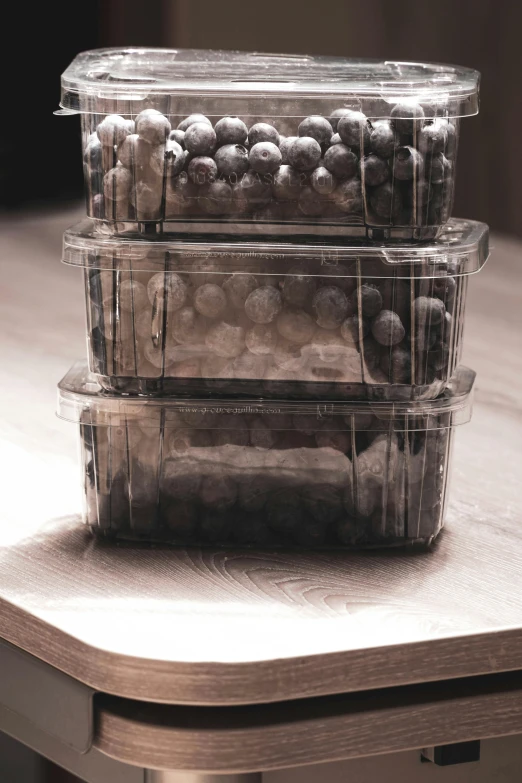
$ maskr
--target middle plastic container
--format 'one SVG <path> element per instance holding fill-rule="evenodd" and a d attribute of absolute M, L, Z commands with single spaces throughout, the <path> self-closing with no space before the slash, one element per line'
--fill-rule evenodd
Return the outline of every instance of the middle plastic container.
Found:
<path fill-rule="evenodd" d="M 210 395 L 337 399 L 433 399 L 446 388 L 460 360 L 468 275 L 481 269 L 488 257 L 488 227 L 478 222 L 452 219 L 438 240 L 423 244 L 388 244 L 379 248 L 361 243 L 247 242 L 191 237 L 116 235 L 88 220 L 64 232 L 64 262 L 84 268 L 87 316 L 89 366 L 105 389 L 127 393 L 201 394 L 202 385 Z"/>

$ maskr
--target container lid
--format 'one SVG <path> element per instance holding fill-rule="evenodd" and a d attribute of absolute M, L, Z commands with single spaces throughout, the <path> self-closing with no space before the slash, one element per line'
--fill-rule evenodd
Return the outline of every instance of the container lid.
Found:
<path fill-rule="evenodd" d="M 323 242 L 234 241 L 224 235 L 211 240 L 205 237 L 158 234 L 146 237 L 131 232 L 115 235 L 109 226 L 90 220 L 84 220 L 65 231 L 63 239 L 63 260 L 66 264 L 97 269 L 132 271 L 212 272 L 218 274 L 237 272 L 261 274 L 285 274 L 300 262 L 306 262 L 306 269 L 299 273 L 325 277 L 330 273 L 339 276 L 338 265 L 349 264 L 341 273 L 346 276 L 393 277 L 399 268 L 401 274 L 410 277 L 438 276 L 448 274 L 459 276 L 478 272 L 487 261 L 489 250 L 489 229 L 485 224 L 471 220 L 451 219 L 438 240 L 425 243 L 373 245 L 355 240 L 345 243 L 339 241 Z M 360 260 L 360 269 L 354 262 Z"/>
<path fill-rule="evenodd" d="M 419 103 L 432 109 L 435 114 L 454 117 L 475 115 L 478 111 L 479 73 L 473 69 L 437 64 L 337 58 L 333 57 L 187 49 L 136 48 L 112 48 L 87 51 L 79 54 L 63 74 L 61 105 L 66 111 L 136 113 L 152 104 L 164 112 L 177 114 L 184 97 L 192 100 L 193 110 L 213 114 L 211 107 L 216 107 L 216 99 L 226 99 L 228 113 L 230 101 L 241 101 L 250 113 L 262 110 L 290 116 L 311 113 L 307 101 L 334 100 L 331 110 L 341 107 L 361 110 L 371 118 L 388 117 L 393 106 L 399 103 Z M 273 99 L 286 101 L 294 99 L 294 104 L 277 105 Z M 164 99 L 176 98 L 172 104 Z"/>
<path fill-rule="evenodd" d="M 207 398 L 155 397 L 111 393 L 103 390 L 89 371 L 85 362 L 77 362 L 58 385 L 58 416 L 68 421 L 97 426 L 121 426 L 123 422 L 129 425 L 157 427 L 162 419 L 168 427 L 169 418 L 177 414 L 208 415 L 213 427 L 226 428 L 231 416 L 270 416 L 270 427 L 278 430 L 278 416 L 281 416 L 281 429 L 286 428 L 282 421 L 285 415 L 311 415 L 320 418 L 341 416 L 349 429 L 369 429 L 367 422 L 360 423 L 357 416 L 371 414 L 377 424 L 383 421 L 387 423 L 386 429 L 441 429 L 462 424 L 471 420 L 472 394 L 475 372 L 461 365 L 458 369 L 447 390 L 435 400 L 399 402 L 348 402 L 267 400 L 259 399 L 248 400 Z"/>

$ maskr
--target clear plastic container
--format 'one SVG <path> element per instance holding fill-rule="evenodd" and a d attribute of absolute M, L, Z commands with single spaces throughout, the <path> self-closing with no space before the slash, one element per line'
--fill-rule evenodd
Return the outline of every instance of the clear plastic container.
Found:
<path fill-rule="evenodd" d="M 193 50 L 141 49 L 105 49 L 80 53 L 62 76 L 62 111 L 83 114 L 83 154 L 89 216 L 118 223 L 138 222 L 140 230 L 158 231 L 161 223 L 172 222 L 174 229 L 207 232 L 342 235 L 387 239 L 434 239 L 452 212 L 460 118 L 478 113 L 479 74 L 474 70 L 447 65 L 289 55 Z"/>
<path fill-rule="evenodd" d="M 429 544 L 442 528 L 446 503 L 454 427 L 469 420 L 474 372 L 461 366 L 448 390 L 436 401 L 405 403 L 327 403 L 150 398 L 110 395 L 98 386 L 84 364 L 78 364 L 59 385 L 59 416 L 79 424 L 86 522 L 97 534 L 114 538 L 166 541 L 182 545 L 194 544 L 287 547 L 333 548 Z"/>
<path fill-rule="evenodd" d="M 168 241 L 159 237 L 146 240 L 131 233 L 121 236 L 96 231 L 97 222 L 86 221 L 64 232 L 64 261 L 84 268 L 87 314 L 89 366 L 105 389 L 131 393 L 206 394 L 329 399 L 434 399 L 445 387 L 460 361 L 468 274 L 480 270 L 488 256 L 488 228 L 482 223 L 452 219 L 439 239 L 432 243 L 378 247 L 363 244 L 248 242 L 191 238 Z"/>

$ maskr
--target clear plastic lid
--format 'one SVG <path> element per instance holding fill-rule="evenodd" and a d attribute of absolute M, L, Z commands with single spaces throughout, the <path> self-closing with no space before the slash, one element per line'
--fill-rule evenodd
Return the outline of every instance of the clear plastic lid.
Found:
<path fill-rule="evenodd" d="M 409 277 L 470 274 L 479 271 L 487 261 L 489 250 L 489 229 L 485 224 L 471 220 L 451 219 L 438 240 L 422 244 L 387 244 L 381 247 L 354 240 L 348 243 L 336 242 L 327 243 L 323 242 L 232 241 L 226 236 L 211 241 L 206 237 L 153 235 L 149 238 L 130 233 L 114 235 L 109 227 L 86 219 L 68 229 L 63 237 L 63 261 L 70 265 L 99 269 L 143 271 L 210 272 L 225 274 L 233 272 L 252 272 L 256 274 L 285 274 L 298 263 L 306 261 L 307 274 L 317 276 L 339 275 L 338 265 L 342 265 L 342 276 L 394 277 L 398 269 Z"/>
<path fill-rule="evenodd" d="M 401 430 L 405 428 L 422 430 L 441 429 L 466 423 L 471 419 L 472 397 L 475 372 L 461 365 L 445 392 L 434 401 L 388 402 L 349 402 L 265 400 L 209 399 L 170 397 L 146 397 L 135 395 L 117 395 L 103 391 L 84 362 L 77 362 L 58 385 L 58 416 L 69 421 L 96 426 L 120 426 L 124 422 L 128 425 L 158 427 L 161 422 L 168 426 L 170 417 L 175 419 L 177 413 L 199 415 L 200 426 L 205 426 L 205 415 L 212 423 L 212 427 L 226 427 L 233 416 L 269 416 L 272 429 L 286 429 L 285 418 L 289 414 L 322 417 L 340 416 L 349 430 L 368 429 L 367 422 L 359 424 L 358 415 L 371 414 L 377 422 L 385 421 L 389 429 Z"/>
<path fill-rule="evenodd" d="M 87 51 L 78 55 L 63 74 L 61 105 L 64 110 L 79 112 L 133 114 L 150 106 L 170 114 L 182 114 L 187 108 L 211 115 L 219 112 L 220 102 L 225 102 L 227 113 L 256 112 L 287 116 L 297 116 L 341 107 L 356 109 L 373 118 L 389 117 L 393 107 L 398 104 L 417 103 L 429 109 L 431 114 L 453 117 L 471 116 L 478 112 L 479 73 L 471 69 L 442 64 L 352 59 L 318 56 L 273 54 L 187 49 L 114 48 Z"/>

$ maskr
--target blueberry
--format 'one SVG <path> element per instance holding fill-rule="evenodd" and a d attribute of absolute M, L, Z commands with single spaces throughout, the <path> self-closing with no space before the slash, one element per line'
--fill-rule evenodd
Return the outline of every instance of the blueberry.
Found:
<path fill-rule="evenodd" d="M 401 342 L 405 335 L 405 329 L 398 315 L 392 311 L 388 310 L 381 310 L 372 322 L 372 333 L 374 337 L 381 345 L 388 346 L 396 345 Z"/>
<path fill-rule="evenodd" d="M 323 196 L 331 194 L 337 185 L 337 181 L 329 170 L 323 166 L 319 166 L 318 168 L 314 169 L 310 178 L 310 184 L 314 191 Z"/>
<path fill-rule="evenodd" d="M 282 159 L 281 153 L 278 147 L 273 142 L 258 142 L 251 147 L 248 160 L 250 165 L 253 170 L 261 174 L 270 174 L 275 172 L 280 166 Z"/>
<path fill-rule="evenodd" d="M 359 214 L 362 210 L 362 191 L 360 179 L 351 179 L 340 183 L 333 193 L 332 196 L 333 201 L 338 209 L 345 214 Z"/>
<path fill-rule="evenodd" d="M 92 170 L 101 170 L 102 166 L 103 158 L 102 145 L 98 137 L 97 133 L 91 133 L 84 148 L 83 159 L 84 163 Z"/>
<path fill-rule="evenodd" d="M 443 184 L 451 178 L 452 170 L 452 163 L 441 153 L 437 155 L 433 155 L 426 163 L 426 174 L 432 184 Z"/>
<path fill-rule="evenodd" d="M 370 136 L 370 125 L 366 117 L 362 112 L 350 110 L 347 114 L 343 115 L 338 121 L 337 130 L 342 140 L 346 145 L 355 147 L 359 149 L 365 149 L 369 146 Z"/>
<path fill-rule="evenodd" d="M 135 121 L 136 133 L 147 142 L 154 145 L 159 144 L 164 144 L 170 133 L 171 129 L 171 125 L 168 119 L 158 111 L 153 109 L 146 109 L 137 116 Z"/>
<path fill-rule="evenodd" d="M 302 172 L 298 171 L 287 164 L 282 164 L 273 176 L 272 190 L 275 197 L 280 200 L 285 201 L 297 200 L 301 192 L 306 180 L 306 175 Z"/>
<path fill-rule="evenodd" d="M 253 125 L 248 132 L 248 139 L 251 146 L 255 145 L 262 142 L 268 142 L 278 146 L 280 138 L 279 134 L 275 128 L 270 124 L 261 122 Z"/>
<path fill-rule="evenodd" d="M 278 336 L 274 327 L 270 324 L 257 324 L 246 333 L 245 340 L 246 345 L 249 351 L 255 355 L 260 356 L 272 354 L 275 350 L 277 344 Z"/>
<path fill-rule="evenodd" d="M 393 166 L 393 173 L 396 178 L 400 180 L 410 180 L 421 175 L 424 168 L 424 160 L 420 153 L 414 147 L 404 146 L 398 149 L 395 155 Z"/>
<path fill-rule="evenodd" d="M 430 366 L 439 373 L 445 371 L 448 365 L 450 354 L 450 347 L 444 343 L 440 343 L 435 349 L 429 352 L 428 359 Z"/>
<path fill-rule="evenodd" d="M 218 146 L 230 144 L 244 144 L 248 135 L 248 129 L 244 122 L 235 116 L 227 116 L 219 120 L 215 126 L 216 137 Z"/>
<path fill-rule="evenodd" d="M 164 155 L 165 155 L 166 171 L 167 177 L 175 177 L 183 170 L 185 159 L 185 152 L 179 143 L 171 139 L 166 142 Z M 151 156 L 151 167 L 153 167 L 153 163 L 154 153 Z M 156 173 L 160 173 L 159 169 Z"/>
<path fill-rule="evenodd" d="M 248 151 L 243 145 L 231 144 L 219 148 L 216 152 L 214 157 L 219 174 L 232 179 L 235 177 L 235 182 L 240 181 L 241 177 L 248 171 Z"/>
<path fill-rule="evenodd" d="M 298 133 L 300 137 L 310 137 L 316 140 L 321 145 L 329 143 L 334 131 L 329 121 L 320 115 L 314 115 L 306 118 L 301 122 L 298 128 Z"/>
<path fill-rule="evenodd" d="M 283 338 L 279 338 L 275 349 L 273 353 L 274 362 L 276 366 L 287 373 L 291 373 L 301 370 L 303 360 L 302 345 L 290 342 Z"/>
<path fill-rule="evenodd" d="M 443 302 L 437 298 L 423 296 L 419 296 L 414 301 L 414 311 L 416 322 L 419 326 L 435 326 L 441 323 L 444 319 L 445 309 Z"/>
<path fill-rule="evenodd" d="M 125 279 L 120 282 L 117 292 L 119 305 L 124 312 L 133 312 L 137 313 L 147 307 L 149 303 L 146 287 L 140 281 L 133 279 Z"/>
<path fill-rule="evenodd" d="M 439 120 L 435 120 L 427 124 L 419 131 L 417 140 L 418 148 L 422 153 L 431 155 L 443 152 L 446 145 L 447 137 L 447 124 Z"/>
<path fill-rule="evenodd" d="M 365 185 L 369 187 L 373 187 L 381 185 L 389 179 L 389 169 L 385 160 L 373 154 L 371 154 L 363 159 L 362 164 Z"/>
<path fill-rule="evenodd" d="M 174 339 L 180 344 L 192 344 L 202 341 L 204 334 L 204 324 L 201 318 L 195 309 L 189 306 L 185 306 L 175 312 L 170 322 L 170 326 Z"/>
<path fill-rule="evenodd" d="M 300 171 L 308 171 L 314 169 L 317 165 L 321 157 L 321 148 L 317 141 L 309 137 L 301 137 L 294 140 L 288 148 L 287 154 L 289 162 L 294 168 Z"/>
<path fill-rule="evenodd" d="M 257 288 L 257 280 L 253 275 L 244 273 L 235 273 L 223 283 L 223 290 L 233 308 L 240 309 L 244 309 L 246 300 L 250 293 Z"/>
<path fill-rule="evenodd" d="M 183 130 L 177 129 L 171 131 L 169 135 L 169 140 L 174 141 L 180 145 L 180 146 L 184 147 L 184 138 L 185 134 Z"/>
<path fill-rule="evenodd" d="M 219 357 L 226 358 L 234 358 L 243 352 L 245 345 L 245 332 L 242 327 L 232 324 L 223 321 L 211 326 L 205 338 L 205 343 L 208 349 Z"/>
<path fill-rule="evenodd" d="M 386 182 L 373 190 L 370 195 L 370 204 L 377 217 L 390 220 L 398 217 L 402 209 L 402 198 L 398 187 Z"/>
<path fill-rule="evenodd" d="M 288 137 L 280 137 L 280 141 L 279 146 L 281 152 L 282 158 L 282 164 L 289 164 L 288 155 L 288 149 L 298 137 L 294 136 Z"/>
<path fill-rule="evenodd" d="M 344 144 L 340 143 L 332 146 L 325 152 L 324 159 L 324 166 L 336 177 L 341 180 L 347 179 L 356 176 L 358 169 L 358 157 L 351 149 Z"/>
<path fill-rule="evenodd" d="M 410 104 L 396 104 L 391 111 L 390 115 L 393 126 L 398 133 L 410 136 L 416 131 L 420 131 L 424 125 L 425 114 L 422 106 L 412 103 Z"/>
<path fill-rule="evenodd" d="M 380 291 L 374 284 L 368 283 L 363 283 L 354 292 L 352 296 L 354 307 L 359 308 L 360 301 L 360 311 L 364 317 L 376 317 L 382 308 L 382 297 Z"/>
<path fill-rule="evenodd" d="M 117 166 L 106 173 L 103 181 L 104 187 L 104 193 L 105 199 L 116 202 L 120 202 L 124 201 L 128 198 L 133 182 L 132 174 L 128 169 L 121 166 Z"/>
<path fill-rule="evenodd" d="M 433 294 L 447 304 L 453 300 L 456 290 L 456 282 L 454 278 L 450 276 L 442 276 L 433 279 Z"/>
<path fill-rule="evenodd" d="M 149 280 L 147 287 L 147 291 L 149 299 L 154 311 L 163 310 L 164 306 L 169 312 L 179 310 L 185 303 L 187 299 L 188 291 L 187 285 L 178 274 L 171 272 L 160 272 L 153 275 Z"/>
<path fill-rule="evenodd" d="M 210 120 L 205 116 L 201 114 L 192 114 L 178 124 L 178 130 L 185 132 L 192 124 L 199 123 L 205 123 L 211 125 Z"/>
<path fill-rule="evenodd" d="M 216 181 L 207 185 L 202 187 L 198 202 L 204 211 L 209 214 L 218 215 L 226 214 L 232 212 L 233 202 L 233 195 L 231 186 L 227 183 L 217 179 Z"/>
<path fill-rule="evenodd" d="M 155 175 L 161 179 L 164 176 L 165 170 L 166 146 L 164 144 L 154 145 L 156 146 L 148 145 L 151 149 L 149 164 L 151 170 Z M 183 150 L 176 143 L 176 146 L 179 150 L 179 154 L 176 158 L 179 167 L 177 173 L 181 170 L 183 164 L 184 156 Z"/>
<path fill-rule="evenodd" d="M 306 187 L 302 188 L 299 198 L 299 209 L 304 215 L 311 216 L 318 216 L 322 214 L 325 204 L 325 197 L 321 197 L 317 192 L 307 185 Z"/>
<path fill-rule="evenodd" d="M 201 185 L 207 184 L 216 180 L 217 176 L 217 167 L 215 162 L 212 158 L 204 156 L 196 156 L 190 162 L 188 168 L 188 175 L 190 179 L 194 184 Z"/>
<path fill-rule="evenodd" d="M 107 147 L 113 147 L 120 144 L 128 136 L 135 133 L 135 127 L 134 122 L 116 114 L 106 116 L 102 122 L 98 126 L 96 130 L 97 135 L 102 146 Z"/>
<path fill-rule="evenodd" d="M 309 342 L 315 330 L 315 327 L 312 318 L 303 310 L 286 308 L 277 316 L 276 325 L 278 333 L 286 340 L 297 345 L 303 345 Z"/>
<path fill-rule="evenodd" d="M 342 139 L 338 133 L 336 133 L 331 137 L 330 142 L 330 146 L 331 146 L 342 143 Z"/>
<path fill-rule="evenodd" d="M 430 324 L 420 323 L 422 324 L 417 325 L 412 341 L 412 348 L 420 353 L 425 353 L 431 350 L 435 345 L 438 338 L 438 334 L 435 328 L 430 328 Z"/>
<path fill-rule="evenodd" d="M 225 311 L 227 304 L 227 298 L 222 288 L 217 285 L 209 283 L 203 285 L 196 289 L 193 300 L 195 309 L 202 315 L 208 318 L 214 319 L 220 316 Z"/>
<path fill-rule="evenodd" d="M 184 142 L 186 150 L 196 155 L 208 155 L 212 153 L 216 144 L 216 134 L 211 125 L 203 122 L 197 122 L 192 124 L 186 129 L 185 134 Z"/>
<path fill-rule="evenodd" d="M 317 285 L 315 279 L 307 272 L 307 268 L 305 265 L 292 267 L 285 276 L 282 291 L 283 298 L 289 304 L 296 307 L 305 308 L 309 305 L 316 290 Z"/>
<path fill-rule="evenodd" d="M 252 292 L 247 298 L 245 302 L 245 311 L 248 317 L 256 323 L 261 324 L 271 323 L 282 309 L 282 297 L 279 291 L 275 288 L 271 286 L 261 286 Z"/>
<path fill-rule="evenodd" d="M 370 136 L 370 147 L 373 153 L 385 159 L 391 157 L 399 145 L 399 142 L 395 131 L 388 120 L 378 120 L 373 123 L 373 129 Z"/>
<path fill-rule="evenodd" d="M 344 108 L 340 108 L 333 111 L 329 118 L 329 121 L 334 131 L 337 132 L 339 120 L 343 117 L 351 115 L 353 110 L 348 109 Z"/>
<path fill-rule="evenodd" d="M 367 321 L 363 319 L 359 319 L 358 315 L 353 315 L 344 320 L 341 326 L 341 335 L 346 342 L 350 344 L 357 344 L 369 334 L 370 327 Z"/>
<path fill-rule="evenodd" d="M 316 319 L 317 324 L 324 329 L 335 329 L 341 325 L 348 313 L 349 307 L 347 297 L 340 287 L 330 285 L 325 287 L 319 288 L 313 299 L 312 306 Z"/>

